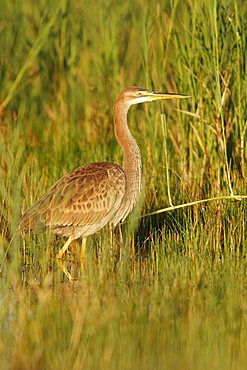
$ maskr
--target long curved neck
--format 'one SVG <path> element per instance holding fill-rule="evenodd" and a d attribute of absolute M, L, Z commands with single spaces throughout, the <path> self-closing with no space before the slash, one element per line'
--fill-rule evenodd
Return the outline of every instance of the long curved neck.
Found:
<path fill-rule="evenodd" d="M 118 142 L 122 148 L 124 155 L 124 163 L 123 168 L 127 178 L 127 192 L 131 192 L 135 201 L 140 192 L 141 186 L 141 167 L 142 167 L 140 150 L 137 144 L 128 127 L 127 120 L 127 114 L 131 104 L 121 101 L 116 101 L 114 112 L 114 128 L 116 137 Z"/>

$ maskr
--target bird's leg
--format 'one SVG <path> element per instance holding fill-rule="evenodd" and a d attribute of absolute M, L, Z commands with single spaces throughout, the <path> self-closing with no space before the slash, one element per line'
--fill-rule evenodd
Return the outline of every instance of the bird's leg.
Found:
<path fill-rule="evenodd" d="M 118 225 L 119 229 L 120 243 L 122 248 L 123 246 L 123 237 L 121 224 L 119 223 Z"/>
<path fill-rule="evenodd" d="M 111 225 L 109 225 L 110 242 L 110 247 L 111 253 L 114 253 L 114 246 L 113 231 L 113 226 Z"/>
<path fill-rule="evenodd" d="M 124 248 L 123 243 L 123 236 L 122 231 L 121 224 L 118 224 L 119 230 L 120 246 L 120 254 L 119 258 L 120 256 L 120 261 L 121 261 L 123 256 L 122 255 L 122 251 L 124 250 L 123 246 Z"/>
<path fill-rule="evenodd" d="M 64 264 L 61 259 L 57 259 L 57 263 L 58 265 L 66 276 L 68 278 L 69 282 L 75 281 L 74 280 L 71 275 L 70 273 Z"/>
<path fill-rule="evenodd" d="M 85 271 L 85 267 L 86 255 L 86 238 L 82 238 L 82 242 L 80 256 L 80 265 L 81 271 Z"/>
<path fill-rule="evenodd" d="M 57 259 L 61 259 L 68 248 L 73 239 L 70 236 L 64 245 L 60 250 L 56 256 Z"/>
<path fill-rule="evenodd" d="M 82 238 L 82 243 L 80 256 L 80 260 L 83 261 L 86 259 L 86 238 Z"/>

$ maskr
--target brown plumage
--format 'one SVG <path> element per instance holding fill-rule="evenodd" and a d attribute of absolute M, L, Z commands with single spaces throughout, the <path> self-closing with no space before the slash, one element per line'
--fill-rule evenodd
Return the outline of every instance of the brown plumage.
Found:
<path fill-rule="evenodd" d="M 122 91 L 115 105 L 114 114 L 114 127 L 116 137 L 123 150 L 124 156 L 123 170 L 117 164 L 105 162 L 97 162 L 80 167 L 60 179 L 42 196 L 40 200 L 27 210 L 21 218 L 19 228 L 22 233 L 31 230 L 36 233 L 49 228 L 56 234 L 69 238 L 58 254 L 58 258 L 62 257 L 72 240 L 93 234 L 110 222 L 115 225 L 126 218 L 133 208 L 138 198 L 141 188 L 141 157 L 139 148 L 128 127 L 127 120 L 127 113 L 131 105 L 154 100 L 182 98 L 189 97 L 184 95 L 155 92 L 138 87 L 131 87 Z"/>

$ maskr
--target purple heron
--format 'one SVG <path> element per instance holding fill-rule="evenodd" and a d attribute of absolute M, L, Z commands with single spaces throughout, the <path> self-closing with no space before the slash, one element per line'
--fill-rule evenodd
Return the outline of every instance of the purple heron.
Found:
<path fill-rule="evenodd" d="M 54 234 L 58 234 L 68 238 L 66 242 L 57 255 L 57 259 L 62 257 L 72 241 L 81 237 L 84 238 L 96 232 L 110 222 L 115 227 L 120 221 L 124 221 L 131 211 L 136 203 L 141 189 L 141 170 L 142 164 L 140 150 L 128 127 L 127 114 L 130 107 L 136 104 L 158 100 L 189 98 L 190 96 L 173 93 L 164 93 L 148 90 L 141 87 L 134 86 L 124 89 L 120 94 L 114 108 L 114 122 L 115 136 L 123 151 L 124 159 L 123 169 L 115 163 L 99 162 L 88 164 L 78 168 L 62 177 L 32 206 L 22 215 L 19 226 L 21 232 L 33 231 L 35 233 L 49 228 Z"/>

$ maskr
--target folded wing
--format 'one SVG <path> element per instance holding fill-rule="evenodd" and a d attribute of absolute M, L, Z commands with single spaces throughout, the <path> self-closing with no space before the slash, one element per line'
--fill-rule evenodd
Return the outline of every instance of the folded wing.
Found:
<path fill-rule="evenodd" d="M 19 230 L 24 232 L 31 230 L 35 232 L 39 232 L 47 228 L 53 229 L 54 233 L 76 238 L 92 234 L 103 227 L 107 223 L 111 220 L 121 204 L 126 188 L 126 178 L 122 169 L 114 163 L 98 162 L 81 167 L 59 179 L 43 196 L 40 200 L 25 212 L 20 220 Z"/>

